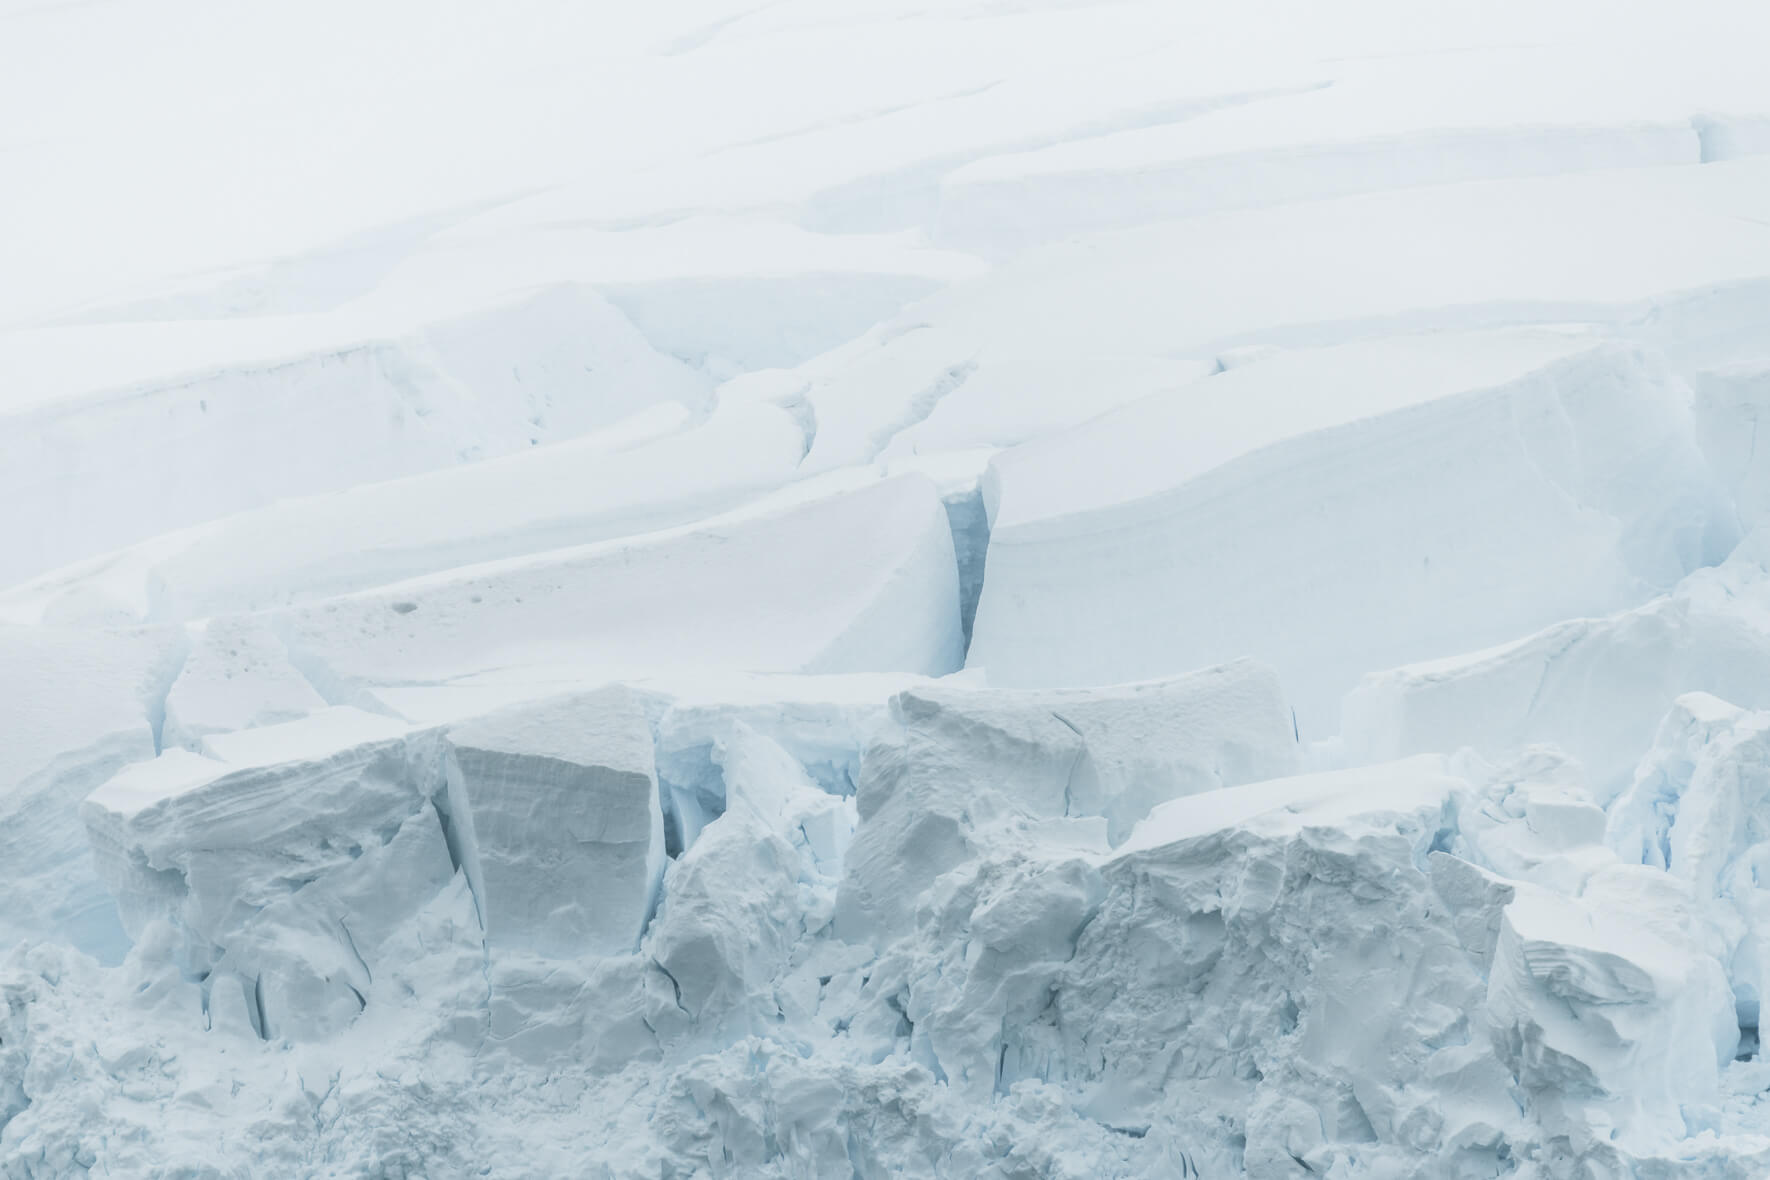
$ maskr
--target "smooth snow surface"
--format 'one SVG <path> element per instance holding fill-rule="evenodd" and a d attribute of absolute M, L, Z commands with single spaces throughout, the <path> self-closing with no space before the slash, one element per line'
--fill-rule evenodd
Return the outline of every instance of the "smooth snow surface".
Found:
<path fill-rule="evenodd" d="M 1174 4 L 1155 0 L 675 0 L 653 4 L 0 0 L 0 885 L 0 1178 L 863 1180 L 1762 1180 L 1770 1171 L 1770 1071 L 1759 1038 L 1770 973 L 1770 341 L 1770 8 L 1743 0 Z"/>

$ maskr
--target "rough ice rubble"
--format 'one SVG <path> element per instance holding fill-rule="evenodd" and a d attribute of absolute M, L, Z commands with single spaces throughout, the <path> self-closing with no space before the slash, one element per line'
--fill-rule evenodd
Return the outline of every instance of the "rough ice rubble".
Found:
<path fill-rule="evenodd" d="M 223 1083 L 202 1108 L 232 1118 L 288 1100 L 269 1151 L 361 1168 L 410 1108 L 410 1087 L 469 1087 L 480 1099 L 442 1108 L 474 1130 L 396 1142 L 404 1167 L 438 1175 L 475 1170 L 509 1125 L 542 1126 L 596 1167 L 768 1174 L 1149 1176 L 1222 1174 L 1553 1175 L 1557 1154 L 1600 1169 L 1652 1162 L 1667 1142 L 1735 1120 L 1727 1075 L 1756 994 L 1737 990 L 1757 969 L 1749 836 L 1723 845 L 1680 874 L 1640 861 L 1630 815 L 1664 815 L 1653 798 L 1678 798 L 1670 847 L 1695 847 L 1763 790 L 1762 717 L 1688 697 L 1643 769 L 1636 802 L 1604 819 L 1570 763 L 1542 753 L 1507 767 L 1437 756 L 1182 794 L 1158 805 L 1115 850 L 1095 807 L 1011 822 L 944 874 L 903 883 L 909 920 L 843 933 L 844 845 L 870 822 L 815 782 L 754 711 L 715 723 L 723 808 L 667 866 L 660 903 L 635 953 L 545 955 L 494 934 L 482 944 L 467 876 L 457 874 L 431 798 L 454 799 L 433 732 L 345 713 L 256 731 L 219 765 L 178 751 L 124 773 L 88 805 L 95 828 L 124 834 L 154 874 L 182 865 L 190 888 L 130 916 L 145 933 L 116 982 L 140 978 L 120 1007 L 159 1039 L 118 1073 L 112 1031 L 52 1075 L 31 1070 L 32 1103 L 12 1113 L 3 1141 L 53 1175 L 58 1157 L 130 1158 L 131 1148 L 75 1121 L 119 1092 L 159 1110 L 191 1109 L 184 1081 L 151 1063 L 188 1056 Z M 1160 690 L 1076 695 L 1108 733 L 1136 734 L 1161 707 L 1199 735 L 1245 733 L 1245 749 L 1283 768 L 1296 754 L 1265 693 L 1204 718 Z M 636 698 L 602 692 L 452 727 L 445 741 L 540 747 L 511 765 L 552 764 L 557 732 L 531 723 L 574 712 L 586 722 L 584 749 L 630 746 Z M 112 979 L 43 946 L 9 967 L 10 1050 L 47 1054 L 61 1005 L 93 1002 Z M 943 726 L 942 778 L 960 798 L 1002 791 L 1003 722 Z M 355 782 L 350 809 L 307 806 L 303 823 L 230 851 L 229 836 L 271 795 L 322 793 Z M 930 750 L 901 720 L 918 715 L 912 691 L 862 753 L 862 787 Z M 495 916 L 499 888 L 563 902 L 583 892 L 571 877 L 482 873 L 477 901 Z M 1658 1165 L 1748 1176 L 1752 1154 L 1699 1136 Z M 972 690 L 947 709 L 1028 718 L 1041 694 Z M 362 1036 L 394 1038 L 417 1072 L 389 1077 L 358 1052 Z M 584 811 L 584 795 L 533 793 L 532 826 Z M 174 1161 L 212 1159 L 215 1147 L 171 1132 L 153 1140 Z M 352 824 L 393 823 L 352 858 L 337 849 Z M 201 982 L 164 973 L 168 956 L 211 955 Z M 291 875 L 312 879 L 259 910 L 240 906 Z M 487 1175 L 525 1174 L 514 1157 Z"/>
<path fill-rule="evenodd" d="M 1762 813 L 1765 801 L 1765 714 L 1744 711 L 1704 693 L 1681 696 L 1662 726 L 1656 746 L 1612 810 L 1607 839 L 1624 859 L 1661 869 L 1687 884 L 1727 942 L 1740 1034 L 1756 1041 L 1770 966 L 1770 915 L 1758 885 L 1758 866 L 1767 849 Z"/>
<path fill-rule="evenodd" d="M 857 940 L 895 936 L 913 916 L 915 900 L 933 881 L 998 844 L 1015 844 L 1045 821 L 1090 817 L 1105 823 L 1072 825 L 1083 846 L 1119 844 L 1154 805 L 1180 795 L 1282 775 L 1296 766 L 1294 723 L 1271 672 L 1248 661 L 1166 682 L 1149 683 L 1098 693 L 911 689 L 892 699 L 893 730 L 869 748 L 855 794 L 861 826 L 847 860 L 838 920 Z"/>
<path fill-rule="evenodd" d="M 73 1121 L 125 1083 L 137 1102 L 189 1109 L 176 1074 L 142 1077 L 142 1065 L 189 1053 L 235 1094 L 203 1103 L 295 1102 L 274 1152 L 365 1164 L 366 1144 L 444 1176 L 477 1160 L 467 1138 L 385 1139 L 413 1107 L 358 1057 L 356 1027 L 392 1029 L 433 1081 L 560 1127 L 563 1094 L 449 1065 L 458 1048 L 576 1073 L 574 1100 L 621 1111 L 650 1161 L 792 1175 L 883 1175 L 895 1167 L 942 1175 L 1285 1175 L 1381 1168 L 1391 1175 L 1488 1175 L 1545 1149 L 1616 1167 L 1690 1127 L 1729 1122 L 1725 1076 L 1756 986 L 1749 871 L 1722 900 L 1716 874 L 1743 853 L 1717 848 L 1715 869 L 1666 874 L 1627 839 L 1627 817 L 1665 814 L 1656 798 L 1681 798 L 1672 831 L 1736 831 L 1715 815 L 1752 807 L 1740 754 L 1764 725 L 1722 705 L 1679 704 L 1700 726 L 1675 723 L 1612 819 L 1612 840 L 1574 765 L 1544 756 L 1506 769 L 1437 757 L 1225 788 L 1297 766 L 1289 715 L 1268 673 L 1242 665 L 1165 685 L 1062 693 L 911 688 L 873 725 L 811 723 L 800 709 L 571 697 L 452 727 L 444 736 L 346 710 L 203 741 L 208 757 L 174 752 L 126 771 L 89 801 L 89 820 L 140 938 L 124 977 L 143 980 L 124 1008 L 162 1038 L 121 1080 L 114 1033 L 53 1076 L 29 1069 L 31 1103 L 10 1116 L 6 1140 L 49 1175 L 72 1159 L 132 1156 Z M 500 892 L 566 903 L 585 894 L 570 876 L 485 871 L 500 826 L 474 805 L 470 751 L 534 785 L 527 831 L 559 831 L 563 812 L 614 797 L 573 792 L 566 766 L 589 763 L 557 743 L 629 764 L 654 855 L 662 824 L 647 715 L 661 747 L 687 753 L 703 735 L 720 780 L 719 808 L 673 861 L 637 954 L 539 956 L 496 935 Z M 907 912 L 881 923 L 840 900 L 870 874 L 862 847 L 895 829 L 874 795 L 889 778 L 943 794 L 972 811 L 970 852 L 895 883 Z M 43 950 L 13 963 L 11 1047 L 31 1060 L 50 1050 L 57 1006 L 89 1002 L 109 981 Z M 858 759 L 858 798 L 828 793 L 781 743 Z M 1106 818 L 1137 785 L 1127 838 L 1115 850 Z M 160 1134 L 153 1150 L 208 1160 L 215 1146 Z M 608 1140 L 581 1126 L 590 1159 L 623 1169 Z M 468 989 L 442 981 L 483 954 Z"/>

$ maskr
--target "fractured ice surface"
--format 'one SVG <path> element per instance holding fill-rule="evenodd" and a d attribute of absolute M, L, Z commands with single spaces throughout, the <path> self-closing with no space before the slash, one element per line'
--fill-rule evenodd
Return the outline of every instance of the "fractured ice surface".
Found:
<path fill-rule="evenodd" d="M 207 995 L 225 984 L 246 990 L 253 1026 L 261 1036 L 303 1039 L 340 1030 L 361 1011 L 380 960 L 380 947 L 397 925 L 443 888 L 454 872 L 433 800 L 440 761 L 433 737 L 406 737 L 401 723 L 344 709 L 261 730 L 210 758 L 176 750 L 126 769 L 90 796 L 83 808 L 100 872 L 125 901 L 121 908 L 125 927 L 139 940 L 158 922 L 173 928 L 180 970 L 203 980 Z"/>
<path fill-rule="evenodd" d="M 0 1171 L 0 1176 L 959 1180 L 1759 1180 L 1770 1173 L 1770 1071 L 1760 1036 L 1770 963 L 1770 407 L 1770 9 L 1736 0 L 1662 6 L 1495 0 L 1482 6 L 705 0 L 662 5 L 77 3 L 0 0 L 0 191 Z"/>
<path fill-rule="evenodd" d="M 1246 662 L 1183 677 L 1096 693 L 911 690 L 892 699 L 893 732 L 880 733 L 869 748 L 855 797 L 863 825 L 848 859 L 838 918 L 861 937 L 897 934 L 912 915 L 922 889 L 994 843 L 1016 843 L 1041 820 L 1094 819 L 1094 825 L 1076 824 L 1077 840 L 1102 847 L 1120 842 L 1154 805 L 1182 795 L 1279 775 L 1295 768 L 1297 757 L 1292 722 L 1275 679 L 1265 668 Z"/>

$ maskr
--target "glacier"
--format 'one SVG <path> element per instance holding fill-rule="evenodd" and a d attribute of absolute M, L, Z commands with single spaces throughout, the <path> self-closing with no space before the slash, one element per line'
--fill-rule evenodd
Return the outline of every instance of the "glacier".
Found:
<path fill-rule="evenodd" d="M 1770 450 L 1757 437 L 1770 405 L 1770 11 L 1752 3 L 1172 4 L 1149 0 L 679 0 L 653 5 L 4 1 L 0 4 L 0 435 L 0 1178 L 859 1180 L 1761 1180 L 1770 1159 Z"/>

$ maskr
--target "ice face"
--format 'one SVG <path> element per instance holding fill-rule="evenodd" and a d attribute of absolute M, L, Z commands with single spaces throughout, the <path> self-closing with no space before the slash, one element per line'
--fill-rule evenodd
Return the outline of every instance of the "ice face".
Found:
<path fill-rule="evenodd" d="M 1758 427 L 1770 405 L 1770 7 L 1731 0 L 1624 6 L 1494 0 L 1481 6 L 716 0 L 659 5 L 310 0 L 300 5 L 0 0 L 0 609 L 0 1176 L 986 1180 L 1759 1180 L 1770 1173 L 1770 1075 L 1759 1037 L 1770 970 L 1770 482 Z"/>
<path fill-rule="evenodd" d="M 521 706 L 449 729 L 447 743 L 449 806 L 469 878 L 473 882 L 490 946 L 559 958 L 632 952 L 653 907 L 664 860 L 663 826 L 651 738 L 645 715 L 630 693 L 616 689 L 536 706 Z"/>
<path fill-rule="evenodd" d="M 1600 345 L 1537 366 L 1569 342 L 1501 336 L 1354 346 L 1283 355 L 1102 418 L 1065 439 L 1029 445 L 995 460 L 991 559 L 968 660 L 1000 683 L 1028 685 L 1125 680 L 1252 653 L 1279 669 L 1311 737 L 1332 733 L 1339 699 L 1382 652 L 1409 659 L 1496 642 L 1550 621 L 1633 605 L 1725 555 L 1738 536 L 1732 514 L 1700 459 L 1682 386 L 1654 362 Z M 1329 516 L 1358 521 L 1355 527 L 1324 529 Z M 1085 613 L 1096 621 L 1085 629 L 1067 623 Z"/>

